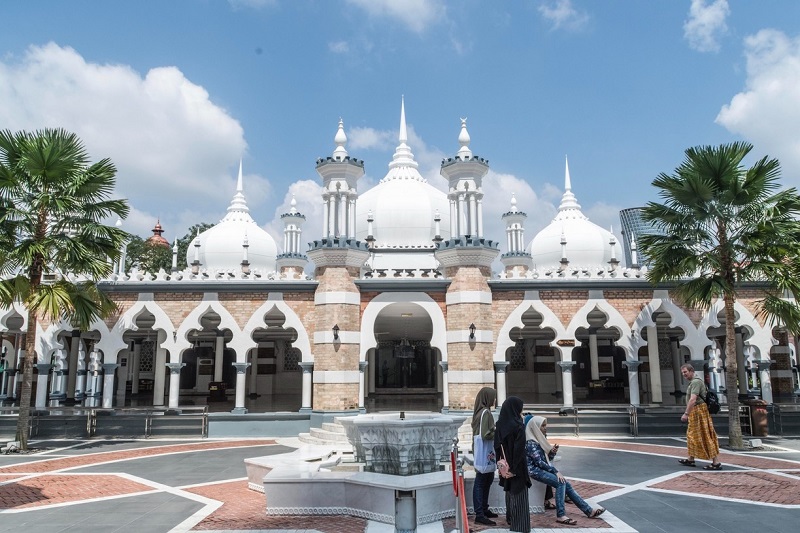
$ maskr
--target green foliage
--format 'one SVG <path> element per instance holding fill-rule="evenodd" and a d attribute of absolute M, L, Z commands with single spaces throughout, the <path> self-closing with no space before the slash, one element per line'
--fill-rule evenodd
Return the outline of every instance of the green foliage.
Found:
<path fill-rule="evenodd" d="M 188 266 L 186 260 L 188 250 L 195 237 L 199 234 L 214 226 L 214 224 L 203 222 L 191 226 L 185 235 L 178 239 L 178 269 L 183 270 Z"/>
<path fill-rule="evenodd" d="M 672 175 L 661 174 L 653 182 L 663 202 L 647 204 L 643 216 L 661 233 L 642 236 L 638 242 L 643 252 L 654 260 L 647 275 L 651 281 L 682 280 L 675 293 L 690 307 L 707 307 L 717 298 L 736 297 L 743 283 L 754 282 L 764 286 L 766 296 L 761 302 L 761 313 L 774 323 L 783 325 L 796 334 L 800 333 L 800 309 L 783 298 L 788 293 L 799 294 L 798 260 L 800 256 L 800 197 L 795 189 L 779 190 L 780 165 L 776 159 L 761 158 L 749 169 L 740 164 L 753 147 L 745 142 L 715 147 L 696 147 L 687 150 L 685 160 Z"/>

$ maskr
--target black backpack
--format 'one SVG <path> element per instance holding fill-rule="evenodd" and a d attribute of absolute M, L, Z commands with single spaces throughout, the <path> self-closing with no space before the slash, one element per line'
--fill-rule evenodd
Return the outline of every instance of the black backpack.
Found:
<path fill-rule="evenodd" d="M 721 408 L 718 397 L 717 393 L 707 388 L 705 397 L 701 396 L 701 399 L 706 403 L 708 410 L 710 414 L 718 414 Z"/>

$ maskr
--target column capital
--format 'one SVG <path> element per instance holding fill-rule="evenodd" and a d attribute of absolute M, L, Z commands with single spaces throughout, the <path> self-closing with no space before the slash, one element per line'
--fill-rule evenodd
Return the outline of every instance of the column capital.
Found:
<path fill-rule="evenodd" d="M 559 361 L 557 363 L 561 369 L 563 373 L 571 373 L 573 368 L 573 366 L 577 363 L 574 361 Z"/>
<path fill-rule="evenodd" d="M 368 362 L 366 361 L 360 361 L 359 364 L 359 371 L 362 373 L 364 373 L 368 365 Z"/>
<path fill-rule="evenodd" d="M 312 372 L 313 371 L 314 363 L 312 362 L 304 362 L 300 361 L 302 362 L 298 362 L 298 366 L 300 366 L 304 374 L 308 374 Z"/>
<path fill-rule="evenodd" d="M 116 363 L 104 363 L 102 364 L 103 372 L 106 373 L 113 373 L 120 365 Z"/>
<path fill-rule="evenodd" d="M 627 360 L 622 361 L 622 364 L 627 367 L 628 371 L 631 372 L 635 372 L 639 369 L 638 368 L 642 363 L 642 361 L 636 360 L 631 360 L 625 359 Z"/>
<path fill-rule="evenodd" d="M 445 361 L 440 361 L 439 364 L 445 374 L 448 370 L 448 363 Z"/>
<path fill-rule="evenodd" d="M 166 363 L 166 365 L 169 369 L 170 370 L 170 374 L 179 374 L 182 367 L 186 366 L 186 363 Z"/>
<path fill-rule="evenodd" d="M 54 365 L 52 365 L 48 363 L 37 363 L 35 366 L 37 367 L 39 375 L 47 374 L 53 366 Z"/>
<path fill-rule="evenodd" d="M 773 362 L 772 360 L 764 359 L 760 359 L 755 361 L 758 367 L 758 370 L 761 371 L 769 370 Z"/>
<path fill-rule="evenodd" d="M 236 370 L 237 374 L 245 374 L 247 369 L 247 368 L 251 366 L 251 363 L 247 362 L 233 362 L 232 365 Z"/>
<path fill-rule="evenodd" d="M 493 363 L 495 371 L 499 374 L 505 373 L 510 363 L 511 362 L 505 361 L 495 361 Z"/>

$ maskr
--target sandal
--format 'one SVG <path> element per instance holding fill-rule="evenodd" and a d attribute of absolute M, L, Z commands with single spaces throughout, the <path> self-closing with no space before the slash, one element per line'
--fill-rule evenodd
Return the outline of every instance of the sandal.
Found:
<path fill-rule="evenodd" d="M 544 505 L 544 509 L 547 510 L 551 510 L 556 509 L 556 505 L 551 501 L 549 500 L 545 500 Z"/>
<path fill-rule="evenodd" d="M 679 463 L 686 466 L 695 467 L 696 465 L 695 461 L 694 460 L 686 459 L 682 459 L 678 461 L 680 462 Z"/>
<path fill-rule="evenodd" d="M 556 519 L 556 522 L 565 525 L 577 525 L 577 521 L 569 517 L 561 517 Z"/>
<path fill-rule="evenodd" d="M 722 470 L 722 464 L 720 463 L 713 463 L 702 468 L 705 470 Z"/>
<path fill-rule="evenodd" d="M 597 518 L 605 512 L 605 508 L 599 507 L 595 509 L 588 515 L 589 517 L 590 518 Z"/>

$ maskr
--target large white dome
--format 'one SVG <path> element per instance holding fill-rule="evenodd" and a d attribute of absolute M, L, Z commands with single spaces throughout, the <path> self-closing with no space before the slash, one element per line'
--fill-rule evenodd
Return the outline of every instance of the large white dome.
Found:
<path fill-rule="evenodd" d="M 561 258 L 566 258 L 573 267 L 607 267 L 610 260 L 619 258 L 619 247 L 612 233 L 591 222 L 583 213 L 571 189 L 568 164 L 567 164 L 565 178 L 565 191 L 557 214 L 553 221 L 533 238 L 528 248 L 534 268 L 540 270 L 560 267 Z M 565 244 L 562 250 L 562 237 Z"/>
<path fill-rule="evenodd" d="M 242 190 L 242 174 L 240 165 L 237 190 L 224 218 L 216 225 L 197 236 L 188 247 L 186 260 L 190 266 L 197 257 L 201 265 L 201 269 L 212 272 L 224 271 L 231 272 L 241 272 L 244 255 L 244 243 L 247 242 L 247 258 L 251 270 L 263 273 L 269 273 L 276 270 L 277 246 L 273 238 L 254 221 L 250 215 Z M 199 244 L 199 249 L 194 245 Z"/>
<path fill-rule="evenodd" d="M 358 198 L 356 210 L 356 238 L 363 241 L 369 234 L 368 216 L 371 212 L 374 221 L 372 225 L 372 235 L 375 239 L 375 247 L 381 249 L 413 249 L 434 250 L 433 239 L 436 235 L 436 225 L 434 219 L 437 213 L 445 223 L 440 223 L 440 233 L 442 238 L 449 239 L 449 202 L 445 193 L 430 185 L 421 175 L 418 170 L 418 165 L 407 143 L 407 135 L 404 108 L 402 103 L 399 142 L 386 175 L 378 184 Z"/>

